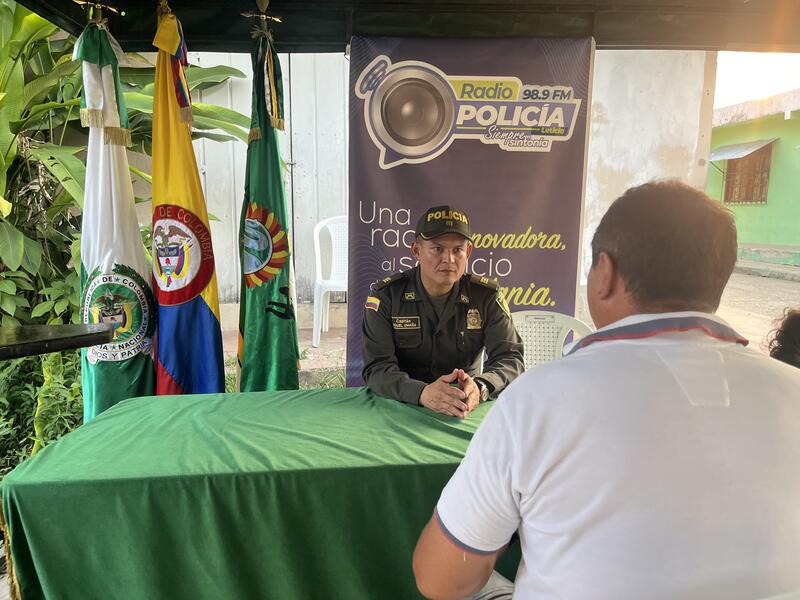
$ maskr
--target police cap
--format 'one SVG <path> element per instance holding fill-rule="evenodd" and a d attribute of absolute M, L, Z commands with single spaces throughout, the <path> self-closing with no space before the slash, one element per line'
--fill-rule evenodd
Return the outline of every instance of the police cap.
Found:
<path fill-rule="evenodd" d="M 449 233 L 455 233 L 471 240 L 469 220 L 465 213 L 446 205 L 429 208 L 421 217 L 417 223 L 415 235 L 427 240 Z"/>

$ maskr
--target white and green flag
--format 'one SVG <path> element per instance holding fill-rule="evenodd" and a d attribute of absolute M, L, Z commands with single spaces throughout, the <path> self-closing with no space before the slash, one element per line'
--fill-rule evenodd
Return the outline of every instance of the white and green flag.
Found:
<path fill-rule="evenodd" d="M 118 65 L 125 58 L 119 46 L 101 23 L 90 23 L 77 42 L 74 57 L 82 61 L 84 90 L 81 107 L 81 123 L 90 128 L 88 147 L 81 248 L 82 316 L 83 323 L 111 323 L 114 327 L 114 336 L 111 342 L 82 350 L 82 378 L 85 422 L 122 400 L 131 397 L 154 394 L 155 372 L 152 354 L 156 320 L 153 294 L 149 282 L 150 273 L 136 216 L 126 148 L 130 143 L 127 114 L 119 80 Z"/>

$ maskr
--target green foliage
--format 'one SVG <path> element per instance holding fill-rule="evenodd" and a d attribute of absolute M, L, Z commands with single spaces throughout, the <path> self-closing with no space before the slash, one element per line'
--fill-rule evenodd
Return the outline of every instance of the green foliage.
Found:
<path fill-rule="evenodd" d="M 225 359 L 224 366 L 225 390 L 226 393 L 238 392 L 237 379 L 237 372 L 238 364 L 236 356 L 230 356 Z"/>
<path fill-rule="evenodd" d="M 8 361 L 0 363 L 0 479 L 22 460 L 30 456 L 36 443 L 41 446 L 54 441 L 80 424 L 82 417 L 82 400 L 80 378 L 80 352 L 65 352 Z M 45 371 L 50 376 L 46 382 L 44 375 Z M 39 424 L 34 428 L 35 418 Z M 37 415 L 37 403 L 40 407 Z"/>

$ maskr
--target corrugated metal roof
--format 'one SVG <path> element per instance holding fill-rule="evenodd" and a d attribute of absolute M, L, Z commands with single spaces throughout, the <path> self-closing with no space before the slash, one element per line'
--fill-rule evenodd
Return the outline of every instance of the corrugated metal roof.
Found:
<path fill-rule="evenodd" d="M 779 138 L 772 138 L 770 139 L 760 140 L 724 146 L 712 150 L 709 156 L 709 161 L 729 160 L 742 158 L 776 141 Z"/>

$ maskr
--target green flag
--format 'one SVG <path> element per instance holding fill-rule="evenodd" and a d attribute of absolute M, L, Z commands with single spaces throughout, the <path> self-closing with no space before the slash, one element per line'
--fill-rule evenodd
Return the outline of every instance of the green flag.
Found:
<path fill-rule="evenodd" d="M 150 283 L 150 274 L 134 206 L 134 199 L 125 145 L 130 143 L 127 113 L 118 74 L 118 64 L 125 57 L 121 49 L 102 23 L 91 23 L 77 41 L 74 58 L 82 61 L 84 87 L 80 114 L 83 125 L 90 128 L 86 164 L 86 178 L 81 241 L 82 317 L 83 323 L 111 323 L 114 328 L 113 341 L 82 350 L 82 377 L 85 423 L 121 400 L 154 393 L 153 339 L 156 325 L 156 312 Z"/>
<path fill-rule="evenodd" d="M 252 57 L 254 75 L 251 126 L 248 146 L 245 191 L 240 224 L 240 260 L 242 271 L 238 350 L 240 391 L 254 391 L 297 389 L 299 356 L 293 298 L 287 215 L 276 129 L 283 129 L 283 106 L 281 73 L 277 55 L 267 34 L 257 36 Z"/>

